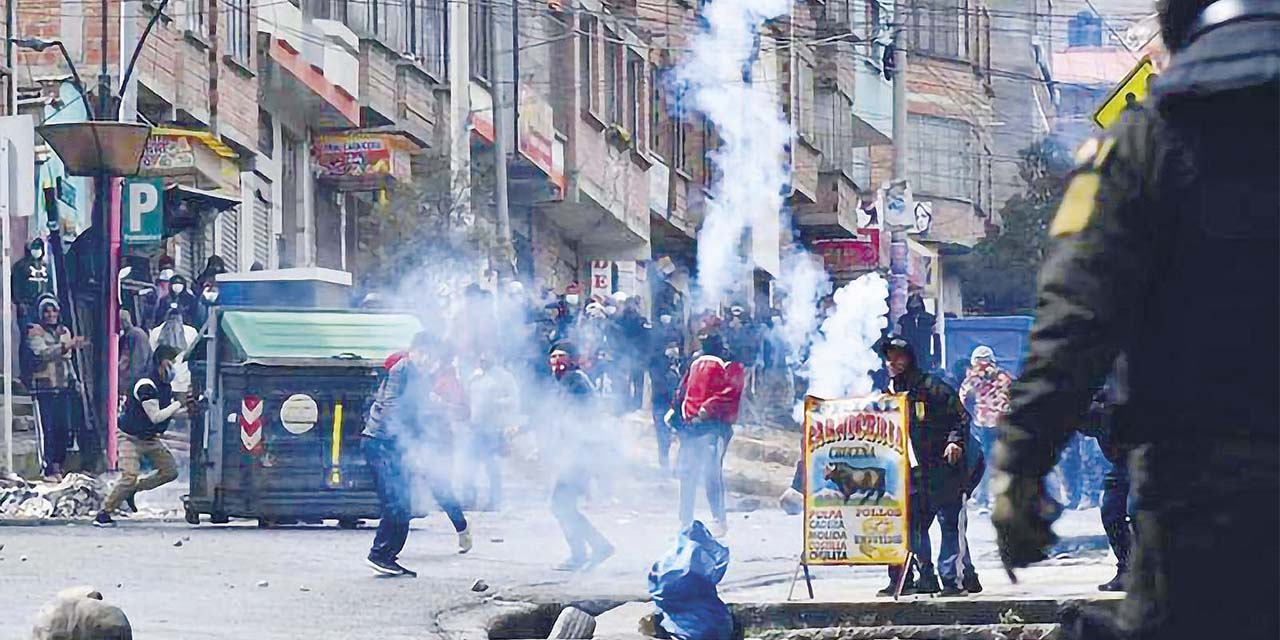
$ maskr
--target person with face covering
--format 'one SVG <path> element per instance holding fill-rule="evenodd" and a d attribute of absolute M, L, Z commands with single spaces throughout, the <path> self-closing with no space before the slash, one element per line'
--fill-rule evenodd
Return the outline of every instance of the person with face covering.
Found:
<path fill-rule="evenodd" d="M 652 330 L 654 339 L 649 360 L 649 372 L 652 389 L 652 422 L 657 440 L 659 466 L 664 471 L 670 470 L 669 455 L 672 438 L 672 428 L 667 424 L 666 415 L 671 410 L 676 391 L 683 375 L 683 355 L 678 341 L 673 339 L 663 341 L 660 329 L 656 327 Z"/>
<path fill-rule="evenodd" d="M 119 388 L 121 397 L 127 397 L 136 382 L 145 377 L 153 365 L 152 360 L 153 352 L 147 332 L 135 325 L 132 320 L 132 315 L 126 310 L 120 310 L 121 333 L 119 340 Z"/>
<path fill-rule="evenodd" d="M 169 315 L 171 311 L 178 311 L 185 325 L 195 326 L 196 299 L 188 289 L 187 279 L 179 275 L 174 275 L 169 279 L 168 294 L 160 298 L 152 317 L 152 327 L 160 326 Z"/>
<path fill-rule="evenodd" d="M 200 296 L 196 303 L 194 312 L 195 328 L 202 329 L 208 320 L 213 306 L 217 303 L 219 293 L 219 289 L 216 282 L 210 280 L 204 282 L 200 289 Z"/>
<path fill-rule="evenodd" d="M 174 375 L 174 363 L 179 354 L 176 348 L 163 345 L 155 350 L 152 359 L 153 365 L 149 374 L 134 383 L 118 423 L 120 433 L 118 462 L 121 475 L 108 496 L 103 508 L 94 519 L 94 526 L 107 527 L 116 525 L 111 515 L 124 502 L 131 501 L 136 493 L 154 489 L 178 478 L 177 465 L 172 453 L 159 438 L 168 428 L 174 418 L 193 416 L 198 410 L 195 400 L 188 400 L 185 404 L 176 399 L 170 384 Z M 142 460 L 148 461 L 154 471 L 145 476 L 140 476 Z"/>
<path fill-rule="evenodd" d="M 216 288 L 216 277 L 221 274 L 227 273 L 228 269 L 224 261 L 220 256 L 212 255 L 208 259 L 204 269 L 197 278 L 195 284 L 196 291 L 203 291 L 207 286 L 211 284 Z"/>
<path fill-rule="evenodd" d="M 431 491 L 458 533 L 459 553 L 467 553 L 473 547 L 467 521 L 449 486 L 449 478 L 452 465 L 451 446 L 444 432 L 449 429 L 450 411 L 446 400 L 441 397 L 440 370 L 446 365 L 440 355 L 443 346 L 433 334 L 423 331 L 415 335 L 407 354 L 394 354 L 386 363 L 387 374 L 378 387 L 362 433 L 364 455 L 373 472 L 382 513 L 374 540 L 366 560 L 367 565 L 380 575 L 416 577 L 417 573 L 399 564 L 398 557 L 406 543 L 413 514 L 413 478 L 416 468 L 425 473 Z"/>
<path fill-rule="evenodd" d="M 45 258 L 45 241 L 40 238 L 34 238 L 26 248 L 24 257 L 14 264 L 11 279 L 12 292 L 14 303 L 17 307 L 17 320 L 21 326 L 34 322 L 39 322 L 36 303 L 41 296 L 52 293 L 52 273 Z"/>
<path fill-rule="evenodd" d="M 693 523 L 697 488 L 702 484 L 714 521 L 709 530 L 719 539 L 727 533 L 723 463 L 738 415 L 740 402 L 745 382 L 745 373 L 742 363 L 728 362 L 728 350 L 720 335 L 713 333 L 702 338 L 700 353 L 692 362 L 680 385 L 677 398 L 681 419 L 677 434 L 680 443 L 677 465 L 680 483 L 679 502 L 681 529 Z"/>
<path fill-rule="evenodd" d="M 581 423 L 590 416 L 598 414 L 598 408 L 593 407 L 596 391 L 590 379 L 578 366 L 579 352 L 571 342 L 560 342 L 552 347 L 548 359 L 551 371 L 557 381 L 561 405 L 566 415 L 560 424 L 561 464 L 552 493 L 552 511 L 560 525 L 571 555 L 555 569 L 559 571 L 577 571 L 590 569 L 600 564 L 613 555 L 615 549 L 579 509 L 579 502 L 587 496 L 593 474 L 593 461 L 600 455 L 598 446 L 593 446 L 593 437 L 598 437 L 589 425 Z"/>
<path fill-rule="evenodd" d="M 88 343 L 84 337 L 73 337 L 69 329 L 60 323 L 60 306 L 54 296 L 46 294 L 37 303 L 40 321 L 29 326 L 26 336 L 26 346 L 35 361 L 31 380 L 30 391 L 37 401 L 40 412 L 40 424 L 43 440 L 43 471 L 45 480 L 55 482 L 61 479 L 62 468 L 70 442 L 73 417 L 73 403 L 78 401 L 77 394 L 78 383 L 72 360 L 75 351 L 84 348 Z M 83 429 L 81 435 L 82 455 L 87 459 L 96 451 L 96 440 Z M 81 460 L 84 466 L 90 467 L 89 460 Z"/>

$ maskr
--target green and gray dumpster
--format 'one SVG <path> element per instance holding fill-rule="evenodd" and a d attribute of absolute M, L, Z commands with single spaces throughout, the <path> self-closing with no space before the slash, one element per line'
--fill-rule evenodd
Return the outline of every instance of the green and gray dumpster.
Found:
<path fill-rule="evenodd" d="M 184 501 L 187 522 L 198 524 L 202 513 L 218 524 L 232 517 L 257 519 L 264 524 L 313 523 L 332 518 L 344 526 L 380 516 L 373 476 L 364 459 L 359 440 L 366 413 L 387 356 L 406 347 L 421 326 L 416 318 L 406 314 L 324 310 L 218 308 L 189 356 L 194 390 L 205 395 L 205 412 L 192 424 L 190 490 Z"/>

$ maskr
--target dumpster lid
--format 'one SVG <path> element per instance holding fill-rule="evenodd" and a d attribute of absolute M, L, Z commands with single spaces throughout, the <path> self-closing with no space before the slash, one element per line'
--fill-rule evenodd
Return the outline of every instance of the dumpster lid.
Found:
<path fill-rule="evenodd" d="M 225 338 L 238 355 L 241 362 L 267 365 L 330 366 L 362 361 L 381 363 L 392 353 L 408 346 L 414 334 L 423 328 L 414 316 L 406 314 L 346 311 L 228 310 L 221 314 L 220 327 Z"/>

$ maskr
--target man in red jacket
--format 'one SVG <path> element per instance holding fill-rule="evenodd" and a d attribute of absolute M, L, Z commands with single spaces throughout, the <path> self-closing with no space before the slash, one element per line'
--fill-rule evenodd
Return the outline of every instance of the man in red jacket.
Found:
<path fill-rule="evenodd" d="M 676 430 L 680 445 L 677 462 L 680 484 L 680 516 L 682 528 L 692 524 L 698 484 L 703 483 L 714 521 L 711 531 L 716 537 L 723 537 L 727 531 L 723 463 L 728 443 L 733 434 L 733 424 L 737 419 L 745 375 L 742 363 L 730 363 L 725 360 L 727 350 L 721 336 L 713 334 L 702 339 L 700 355 L 693 361 L 682 383 L 677 398 L 681 420 Z"/>

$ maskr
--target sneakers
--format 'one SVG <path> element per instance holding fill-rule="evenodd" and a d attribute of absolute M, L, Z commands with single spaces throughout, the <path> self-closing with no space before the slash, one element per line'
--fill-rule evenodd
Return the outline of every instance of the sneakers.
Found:
<path fill-rule="evenodd" d="M 468 528 L 458 533 L 458 554 L 467 554 L 473 547 L 473 538 L 468 526 Z"/>
<path fill-rule="evenodd" d="M 891 580 L 887 586 L 876 593 L 876 597 L 893 597 L 896 589 L 896 581 Z M 900 596 L 913 595 L 918 593 L 916 588 L 913 582 L 909 580 L 904 584 Z"/>
<path fill-rule="evenodd" d="M 1127 590 L 1125 585 L 1126 579 L 1126 572 L 1118 571 L 1115 577 L 1106 583 L 1098 585 L 1097 589 L 1102 592 L 1123 592 Z"/>
<path fill-rule="evenodd" d="M 982 592 L 983 588 L 976 573 L 969 572 L 965 575 L 962 581 L 962 586 L 964 590 L 971 594 L 977 594 Z"/>
<path fill-rule="evenodd" d="M 613 546 L 609 545 L 602 548 L 596 548 L 588 562 L 582 568 L 584 571 L 592 569 L 606 561 L 614 555 L 615 549 Z"/>
<path fill-rule="evenodd" d="M 718 540 L 723 538 L 727 535 L 728 525 L 727 521 L 715 521 L 708 529 L 709 533 Z"/>
<path fill-rule="evenodd" d="M 953 584 L 948 584 L 942 588 L 938 595 L 945 598 L 956 597 L 963 597 L 969 594 L 962 588 Z"/>
<path fill-rule="evenodd" d="M 936 575 L 932 573 L 922 574 L 916 583 L 916 593 L 923 594 L 937 594 L 942 590 Z"/>
<path fill-rule="evenodd" d="M 402 566 L 395 561 L 387 560 L 370 556 L 366 558 L 366 564 L 378 574 L 388 576 L 398 576 L 417 577 L 417 573 Z"/>
<path fill-rule="evenodd" d="M 97 513 L 93 521 L 93 525 L 96 527 L 112 527 L 116 526 L 115 521 L 111 518 L 110 514 L 104 510 Z"/>
<path fill-rule="evenodd" d="M 583 557 L 574 557 L 572 556 L 553 568 L 555 571 L 566 572 L 575 572 L 580 570 L 589 564 L 590 559 Z"/>
<path fill-rule="evenodd" d="M 138 508 L 136 504 L 134 496 L 129 496 L 126 500 L 126 504 L 132 513 L 138 513 Z"/>

